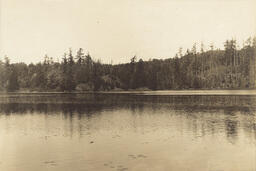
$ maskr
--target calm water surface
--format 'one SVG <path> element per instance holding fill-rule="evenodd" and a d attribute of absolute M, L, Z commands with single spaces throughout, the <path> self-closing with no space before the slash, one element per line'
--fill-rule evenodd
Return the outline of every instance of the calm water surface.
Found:
<path fill-rule="evenodd" d="M 256 96 L 168 96 L 124 94 L 0 94 L 0 171 L 7 171 L 105 171 L 121 171 L 130 170 L 141 171 L 145 170 L 160 171 L 256 171 Z"/>

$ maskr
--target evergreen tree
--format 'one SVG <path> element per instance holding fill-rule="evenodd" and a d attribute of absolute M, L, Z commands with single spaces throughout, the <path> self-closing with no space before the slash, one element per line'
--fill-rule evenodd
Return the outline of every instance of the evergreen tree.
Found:
<path fill-rule="evenodd" d="M 18 79 L 18 75 L 16 71 L 16 70 L 13 65 L 9 66 L 11 67 L 10 70 L 10 74 L 8 80 L 7 91 L 12 92 L 10 91 L 15 91 L 19 89 Z"/>

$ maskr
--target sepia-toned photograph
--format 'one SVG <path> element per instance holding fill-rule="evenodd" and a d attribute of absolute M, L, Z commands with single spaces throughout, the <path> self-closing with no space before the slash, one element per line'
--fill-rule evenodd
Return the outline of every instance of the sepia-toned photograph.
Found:
<path fill-rule="evenodd" d="M 0 0 L 0 171 L 256 171 L 256 0 Z"/>

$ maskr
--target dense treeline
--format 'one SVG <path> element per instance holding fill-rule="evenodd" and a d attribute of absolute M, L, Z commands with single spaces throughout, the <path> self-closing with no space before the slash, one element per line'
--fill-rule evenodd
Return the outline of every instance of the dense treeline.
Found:
<path fill-rule="evenodd" d="M 256 52 L 256 37 L 247 39 L 242 48 L 238 48 L 235 40 L 227 40 L 224 44 L 225 50 L 216 49 L 212 46 L 206 52 L 202 43 L 199 53 L 195 43 L 191 50 L 187 49 L 185 54 L 182 53 L 182 48 L 180 48 L 179 53 L 173 58 L 162 60 L 153 59 L 145 62 L 141 59 L 137 60 L 136 56 L 132 57 L 130 63 L 116 65 L 108 64 L 103 64 L 98 61 L 94 61 L 88 52 L 86 55 L 81 47 L 74 55 L 71 49 L 63 57 L 61 62 L 54 62 L 53 59 L 46 55 L 44 61 L 36 64 L 15 63 L 11 64 L 7 56 L 4 61 L 0 61 L 0 91 L 14 91 L 19 90 L 42 91 L 91 91 L 121 89 L 127 90 L 132 89 L 149 89 L 153 90 L 172 89 L 239 89 L 256 88 L 255 58 Z"/>

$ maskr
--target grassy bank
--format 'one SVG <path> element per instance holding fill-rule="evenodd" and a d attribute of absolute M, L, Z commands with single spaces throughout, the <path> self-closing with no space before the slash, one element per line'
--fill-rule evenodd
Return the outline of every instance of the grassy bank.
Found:
<path fill-rule="evenodd" d="M 85 91 L 81 92 L 77 91 L 68 92 L 50 91 L 26 91 L 6 92 L 0 92 L 2 94 L 50 94 L 55 93 L 62 94 L 69 93 L 80 94 L 93 93 L 100 94 L 98 93 L 107 94 L 127 94 L 146 95 L 256 95 L 256 90 L 254 89 L 249 89 L 247 90 L 158 90 L 154 91 L 150 90 L 130 90 L 126 91 L 122 90 L 112 91 Z"/>

